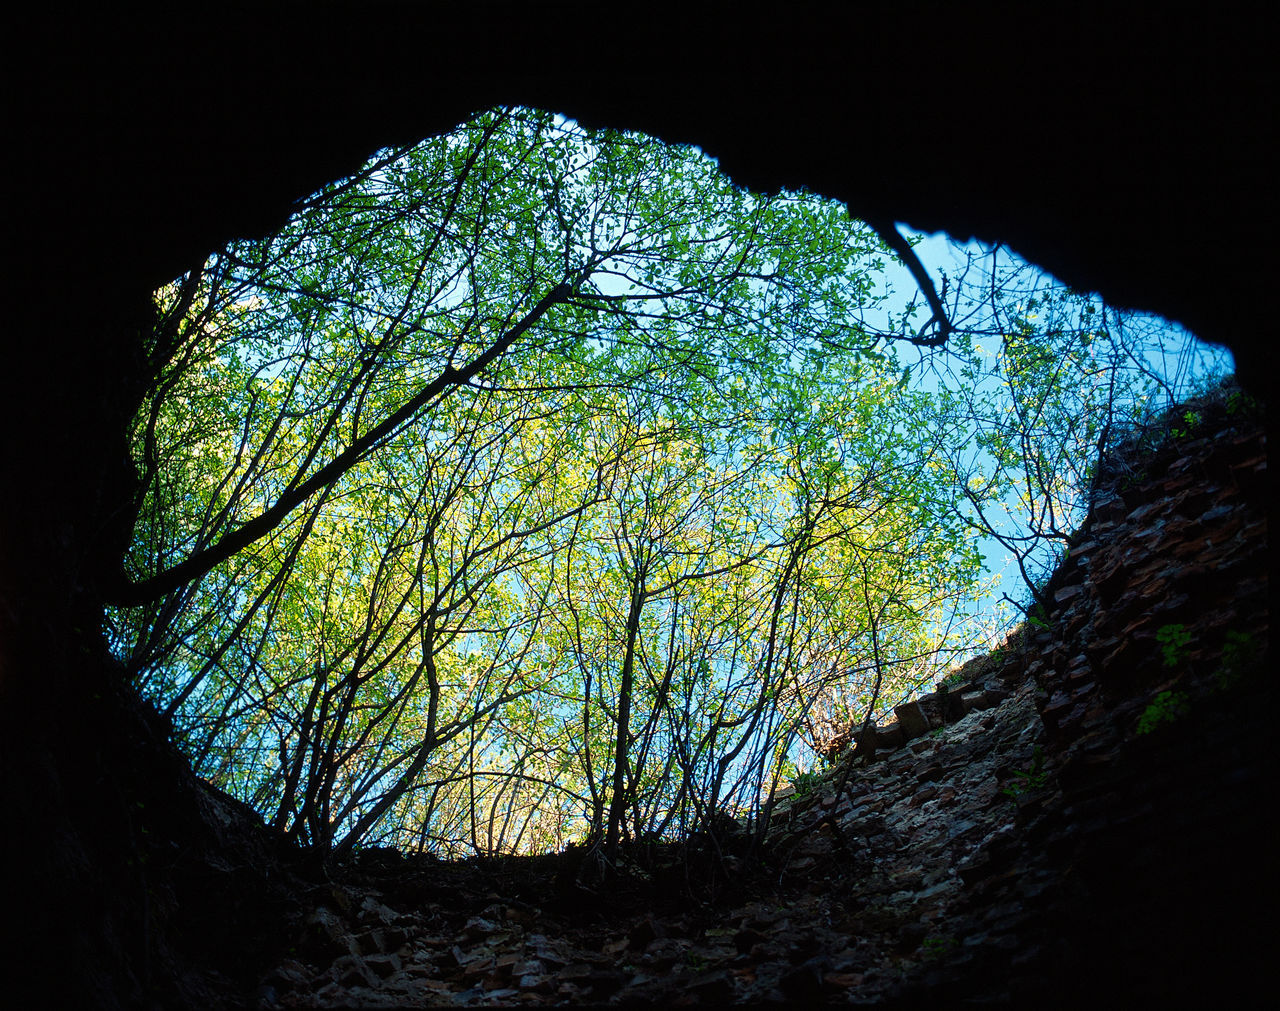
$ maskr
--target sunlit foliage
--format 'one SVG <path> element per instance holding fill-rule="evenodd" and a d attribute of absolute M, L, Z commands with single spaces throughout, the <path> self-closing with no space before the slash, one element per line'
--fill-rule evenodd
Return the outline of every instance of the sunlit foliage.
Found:
<path fill-rule="evenodd" d="M 889 334 L 868 327 L 887 254 L 876 235 L 835 204 L 807 194 L 754 195 L 737 188 L 700 152 L 621 132 L 584 130 L 547 113 L 505 109 L 483 114 L 450 134 L 383 155 L 300 205 L 284 230 L 264 240 L 233 243 L 158 295 L 157 378 L 133 431 L 142 502 L 128 563 L 140 604 L 114 612 L 118 645 L 143 691 L 168 715 L 198 771 L 303 843 L 336 853 L 369 841 L 444 853 L 545 850 L 585 836 L 613 851 L 626 839 L 679 836 L 712 826 L 717 810 L 748 817 L 843 724 L 900 699 L 976 642 L 964 618 L 983 587 L 978 538 L 997 502 L 1032 511 L 1032 538 L 1055 537 L 1077 518 L 1093 445 L 1106 430 L 1085 390 L 1102 390 L 1117 405 L 1116 367 L 1090 350 L 1106 328 L 1082 323 L 1089 300 L 1052 292 L 1036 303 L 1049 325 L 994 293 L 980 320 L 999 343 L 994 371 L 976 323 L 910 373 Z"/>

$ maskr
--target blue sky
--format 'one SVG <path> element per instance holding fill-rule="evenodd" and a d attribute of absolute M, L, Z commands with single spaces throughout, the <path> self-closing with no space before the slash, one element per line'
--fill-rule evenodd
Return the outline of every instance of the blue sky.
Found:
<path fill-rule="evenodd" d="M 1142 320 L 1158 336 L 1159 344 L 1151 343 L 1145 349 L 1148 365 L 1175 386 L 1194 385 L 1195 377 L 1209 370 L 1218 373 L 1234 372 L 1234 363 L 1228 350 L 1200 342 L 1188 331 L 1159 317 L 1144 314 Z M 963 265 L 966 252 L 989 256 L 991 248 L 976 242 L 964 244 L 954 242 L 944 233 L 918 233 L 900 225 L 898 230 L 909 239 L 920 238 L 915 250 L 922 263 L 940 285 L 941 270 L 953 277 Z M 1011 555 L 997 540 L 988 537 L 982 539 L 980 546 L 989 572 L 996 580 L 984 614 L 1006 621 L 1014 617 L 1001 599 L 1004 593 L 1016 600 L 1025 598 L 1026 592 Z M 895 259 L 886 264 L 884 280 L 894 291 L 884 311 L 885 316 L 901 314 L 913 297 L 922 304 L 917 285 L 905 266 Z M 902 355 L 904 363 L 911 363 L 913 349 L 907 348 Z M 917 325 L 929 317 L 927 308 L 916 315 Z M 1006 251 L 1001 252 L 1011 263 L 1023 261 Z M 1051 276 L 1037 270 L 1039 277 Z"/>

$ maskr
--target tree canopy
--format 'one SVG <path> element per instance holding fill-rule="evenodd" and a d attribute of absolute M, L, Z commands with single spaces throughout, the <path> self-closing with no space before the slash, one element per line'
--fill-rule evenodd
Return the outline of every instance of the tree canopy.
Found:
<path fill-rule="evenodd" d="M 149 345 L 154 380 L 132 436 L 141 489 L 126 589 L 113 609 L 114 639 L 139 687 L 169 718 L 198 771 L 301 842 L 333 854 L 370 842 L 451 854 L 546 850 L 586 837 L 612 855 L 623 842 L 712 830 L 721 812 L 749 818 L 843 726 L 901 698 L 980 640 L 969 617 L 984 589 L 981 536 L 1013 547 L 1033 596 L 1083 507 L 1096 451 L 1147 408 L 1161 378 L 1129 319 L 999 261 L 958 274 L 929 305 L 950 299 L 945 348 L 913 329 L 914 306 L 876 327 L 888 301 L 881 275 L 894 251 L 839 205 L 808 193 L 753 194 L 736 187 L 701 152 L 618 131 L 588 131 L 547 112 L 499 108 L 415 146 L 387 152 L 306 200 L 277 235 L 229 244 L 157 294 L 158 320 Z"/>

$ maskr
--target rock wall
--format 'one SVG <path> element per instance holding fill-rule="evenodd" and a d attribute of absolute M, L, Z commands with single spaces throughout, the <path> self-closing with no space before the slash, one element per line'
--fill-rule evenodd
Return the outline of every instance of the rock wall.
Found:
<path fill-rule="evenodd" d="M 954 694 L 943 691 L 897 708 L 898 721 L 879 729 L 873 765 L 859 762 L 856 749 L 822 789 L 782 802 L 770 840 L 788 855 L 788 872 L 808 875 L 820 889 L 850 857 L 861 869 L 856 902 L 879 958 L 863 964 L 862 997 L 890 1001 L 929 997 L 1053 1005 L 1124 998 L 1183 1003 L 1246 993 L 1268 958 L 1268 907 L 1276 895 L 1275 838 L 1267 795 L 1275 765 L 1269 744 L 1275 693 L 1268 669 L 1267 435 L 1259 410 L 1226 387 L 1181 409 L 1160 430 L 1154 451 L 1149 435 L 1121 448 L 1103 468 L 1090 515 L 1048 588 L 1055 608 L 1010 640 L 998 664 L 974 662 L 984 677 L 965 681 L 964 707 L 971 710 L 1007 694 L 998 708 L 971 712 L 949 727 L 938 718 Z M 849 786 L 839 797 L 829 787 L 843 776 Z M 902 736 L 907 746 L 881 755 Z"/>
<path fill-rule="evenodd" d="M 1250 417 L 1238 392 L 1230 391 L 1189 404 L 1177 413 L 1196 419 L 1149 458 L 1135 445 L 1109 462 L 1088 521 L 1073 540 L 1069 556 L 1053 578 L 1055 605 L 1049 647 L 1029 668 L 1043 689 L 1041 714 L 1060 747 L 1112 723 L 1116 705 L 1129 700 L 1149 700 L 1154 691 L 1178 691 L 1191 702 L 1231 687 L 1256 663 L 1268 637 L 1267 442 L 1265 427 Z"/>

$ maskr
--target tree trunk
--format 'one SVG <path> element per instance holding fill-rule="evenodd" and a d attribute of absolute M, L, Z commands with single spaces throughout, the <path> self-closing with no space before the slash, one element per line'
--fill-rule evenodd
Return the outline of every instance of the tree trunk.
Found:
<path fill-rule="evenodd" d="M 620 687 L 617 705 L 617 731 L 614 752 L 614 765 L 606 835 L 606 854 L 611 862 L 616 856 L 620 839 L 621 825 L 627 806 L 627 768 L 629 741 L 629 724 L 634 683 L 634 660 L 644 602 L 644 566 L 638 566 L 633 578 L 627 621 L 625 629 L 626 643 L 620 678 Z"/>

